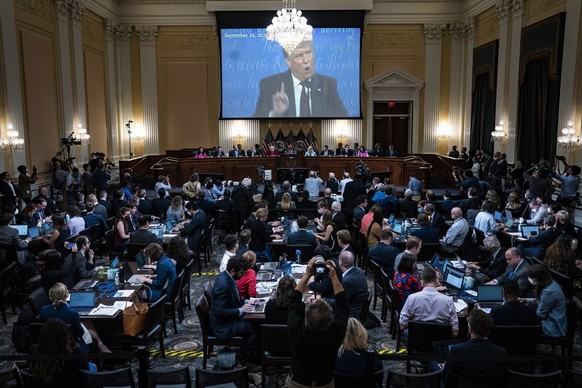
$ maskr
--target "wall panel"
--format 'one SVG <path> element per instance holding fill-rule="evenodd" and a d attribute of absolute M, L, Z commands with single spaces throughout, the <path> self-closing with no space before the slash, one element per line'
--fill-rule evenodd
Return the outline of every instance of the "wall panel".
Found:
<path fill-rule="evenodd" d="M 103 52 L 92 51 L 85 48 L 84 52 L 85 82 L 87 104 L 87 128 L 88 132 L 91 136 L 90 143 L 90 149 L 93 152 L 102 152 L 109 155 L 107 148 L 107 142 L 109 130 L 107 127 L 107 118 L 106 87 L 104 63 L 104 56 Z"/>

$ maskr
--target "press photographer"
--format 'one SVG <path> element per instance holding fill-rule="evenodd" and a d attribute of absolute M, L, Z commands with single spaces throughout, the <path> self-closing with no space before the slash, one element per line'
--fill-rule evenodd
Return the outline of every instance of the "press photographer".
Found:
<path fill-rule="evenodd" d="M 532 165 L 529 169 L 524 172 L 524 176 L 526 183 L 525 188 L 529 190 L 529 195 L 525 194 L 530 199 L 538 197 L 542 199 L 543 203 L 547 204 L 551 202 L 551 194 L 553 190 L 553 183 L 549 176 L 551 168 L 546 160 L 542 158 L 539 162 Z"/>
<path fill-rule="evenodd" d="M 580 167 L 576 165 L 571 166 L 567 164 L 566 158 L 563 156 L 555 156 L 555 162 L 554 160 L 553 170 L 551 174 L 552 178 L 557 179 L 560 183 L 560 193 L 558 197 L 558 202 L 564 206 L 571 207 L 576 205 L 575 201 L 579 198 L 578 188 L 580 184 L 580 179 L 579 175 L 581 171 Z M 563 163 L 565 171 L 564 174 L 559 174 L 559 162 Z"/>

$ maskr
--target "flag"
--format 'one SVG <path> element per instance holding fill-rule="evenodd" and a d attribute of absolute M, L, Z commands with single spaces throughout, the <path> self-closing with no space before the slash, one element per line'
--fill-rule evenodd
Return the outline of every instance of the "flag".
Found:
<path fill-rule="evenodd" d="M 285 150 L 286 144 L 286 140 L 283 134 L 282 133 L 281 129 L 279 126 L 279 130 L 275 138 L 275 140 L 274 144 L 277 151 L 281 152 Z"/>
<path fill-rule="evenodd" d="M 319 150 L 317 140 L 312 129 L 311 128 L 307 136 L 306 137 L 306 142 L 308 146 L 312 146 L 314 150 Z"/>
<path fill-rule="evenodd" d="M 275 140 L 272 133 L 270 129 L 269 129 L 263 141 L 263 151 L 265 155 L 269 147 L 270 146 L 275 144 Z"/>
<path fill-rule="evenodd" d="M 286 145 L 287 145 L 291 144 L 295 149 L 295 139 L 292 131 L 290 131 L 286 139 Z"/>
<path fill-rule="evenodd" d="M 299 132 L 295 138 L 295 146 L 297 150 L 307 151 L 307 145 L 305 139 L 305 135 L 302 129 L 303 128 L 300 128 Z"/>

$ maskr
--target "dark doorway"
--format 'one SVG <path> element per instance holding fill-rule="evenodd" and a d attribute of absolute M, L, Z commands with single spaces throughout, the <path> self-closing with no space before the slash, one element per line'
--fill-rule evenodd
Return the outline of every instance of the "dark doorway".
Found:
<path fill-rule="evenodd" d="M 411 102 L 374 102 L 374 126 L 373 144 L 369 145 L 369 148 L 373 148 L 374 144 L 380 143 L 383 149 L 387 149 L 389 144 L 393 144 L 395 148 L 401 155 L 409 153 L 410 108 Z"/>

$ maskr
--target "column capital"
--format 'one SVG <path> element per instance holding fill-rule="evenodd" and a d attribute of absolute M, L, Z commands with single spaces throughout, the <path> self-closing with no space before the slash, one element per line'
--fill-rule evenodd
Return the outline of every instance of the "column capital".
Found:
<path fill-rule="evenodd" d="M 72 15 L 73 19 L 74 22 L 81 23 L 82 21 L 85 10 L 85 6 L 83 2 L 77 0 L 74 0 L 70 1 L 70 11 Z"/>
<path fill-rule="evenodd" d="M 470 16 L 468 17 L 467 17 L 462 21 L 465 27 L 465 32 L 467 36 L 471 35 L 474 33 L 475 25 L 475 18 L 474 16 Z"/>
<path fill-rule="evenodd" d="M 510 7 L 512 15 L 520 15 L 522 11 L 523 4 L 523 0 L 510 0 Z"/>
<path fill-rule="evenodd" d="M 444 24 L 425 24 L 424 27 L 424 33 L 428 41 L 429 40 L 441 41 L 443 32 L 446 27 L 446 24 L 442 23 Z"/>
<path fill-rule="evenodd" d="M 150 42 L 155 41 L 155 40 L 158 35 L 158 27 L 156 26 L 144 25 L 140 26 L 136 26 L 137 30 L 140 40 L 140 42 L 144 42 L 148 41 Z"/>
<path fill-rule="evenodd" d="M 70 8 L 70 0 L 54 0 L 54 4 L 56 5 L 56 9 L 59 17 L 68 17 Z"/>

